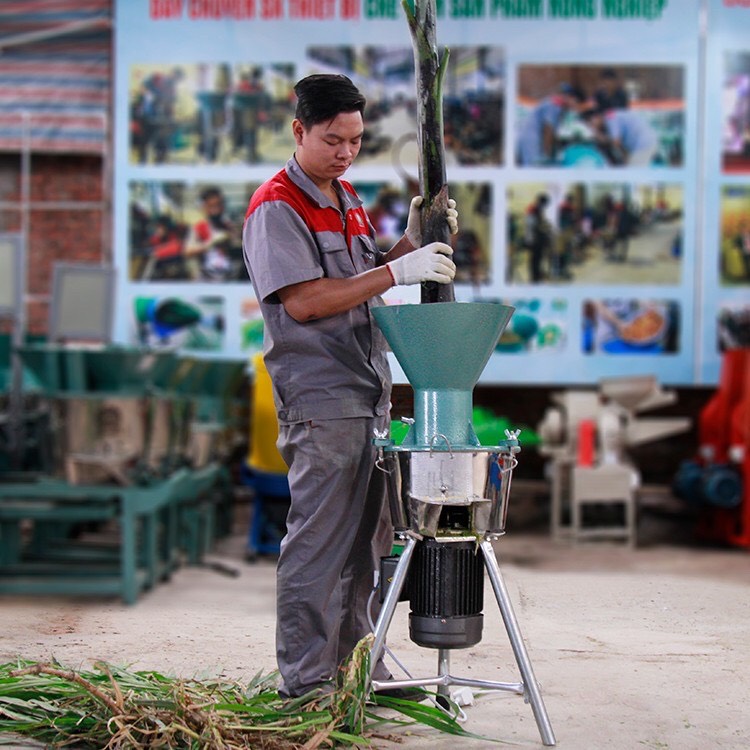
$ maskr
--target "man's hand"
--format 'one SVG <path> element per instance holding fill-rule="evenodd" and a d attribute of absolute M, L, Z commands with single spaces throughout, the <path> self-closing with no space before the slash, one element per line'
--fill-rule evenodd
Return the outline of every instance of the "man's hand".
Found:
<path fill-rule="evenodd" d="M 209 246 L 216 244 L 228 242 L 230 239 L 229 232 L 222 230 L 218 230 L 220 231 L 213 232 L 209 238 L 208 243 Z"/>
<path fill-rule="evenodd" d="M 446 284 L 450 283 L 455 276 L 456 268 L 450 257 L 454 251 L 446 243 L 434 242 L 406 254 L 387 264 L 396 285 L 410 285 L 428 281 Z"/>
<path fill-rule="evenodd" d="M 421 215 L 420 208 L 424 200 L 422 196 L 415 196 L 411 201 L 408 216 L 406 229 L 404 234 L 410 243 L 415 247 L 419 247 L 422 243 L 421 230 Z M 458 231 L 458 213 L 456 209 L 456 201 L 449 198 L 446 213 L 446 220 L 449 226 L 450 234 L 455 235 Z"/>

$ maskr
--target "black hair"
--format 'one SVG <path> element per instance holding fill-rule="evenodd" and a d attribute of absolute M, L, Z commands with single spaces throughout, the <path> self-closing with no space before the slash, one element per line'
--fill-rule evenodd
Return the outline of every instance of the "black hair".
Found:
<path fill-rule="evenodd" d="M 569 83 L 562 83 L 559 88 L 560 93 L 570 96 L 579 102 L 585 101 L 586 97 L 585 92 L 578 86 L 573 85 Z"/>
<path fill-rule="evenodd" d="M 200 197 L 201 201 L 205 201 L 211 198 L 218 197 L 222 199 L 222 201 L 224 197 L 223 192 L 220 188 L 213 186 L 209 186 L 202 190 L 199 197 Z"/>
<path fill-rule="evenodd" d="M 306 129 L 323 122 L 328 122 L 341 113 L 358 112 L 363 115 L 366 104 L 366 99 L 349 78 L 340 74 L 314 74 L 302 79 L 295 85 L 294 90 L 297 97 L 297 103 L 295 116 Z"/>

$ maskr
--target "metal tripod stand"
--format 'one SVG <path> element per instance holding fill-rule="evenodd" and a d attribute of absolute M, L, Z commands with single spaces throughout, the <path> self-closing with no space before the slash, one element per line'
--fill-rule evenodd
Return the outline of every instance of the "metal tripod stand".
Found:
<path fill-rule="evenodd" d="M 438 651 L 438 675 L 431 677 L 399 680 L 377 681 L 372 678 L 372 671 L 383 654 L 387 633 L 408 574 L 412 556 L 418 540 L 413 536 L 400 532 L 399 536 L 405 543 L 375 626 L 373 643 L 370 653 L 370 684 L 374 689 L 385 688 L 436 686 L 438 695 L 447 699 L 450 685 L 474 687 L 486 690 L 501 690 L 523 695 L 530 704 L 544 745 L 554 746 L 556 741 L 532 667 L 491 542 L 498 536 L 488 534 L 480 545 L 483 558 L 522 679 L 520 683 L 510 683 L 472 679 L 455 676 L 450 673 L 450 649 L 441 647 Z"/>

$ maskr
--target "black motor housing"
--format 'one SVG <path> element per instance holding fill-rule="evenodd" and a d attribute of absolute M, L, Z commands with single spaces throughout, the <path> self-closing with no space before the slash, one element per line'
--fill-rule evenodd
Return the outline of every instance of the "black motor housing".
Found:
<path fill-rule="evenodd" d="M 409 596 L 411 605 L 410 622 L 410 637 L 418 645 L 429 648 L 465 648 L 473 646 L 481 640 L 483 620 L 484 561 L 474 541 L 458 542 L 441 542 L 428 538 L 417 543 L 409 572 Z"/>

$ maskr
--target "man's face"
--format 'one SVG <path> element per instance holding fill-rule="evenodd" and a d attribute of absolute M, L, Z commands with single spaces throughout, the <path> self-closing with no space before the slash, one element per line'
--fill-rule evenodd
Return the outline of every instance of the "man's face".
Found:
<path fill-rule="evenodd" d="M 223 214 L 224 210 L 224 201 L 221 196 L 211 195 L 204 200 L 204 208 L 207 216 L 217 218 Z"/>
<path fill-rule="evenodd" d="M 343 175 L 357 156 L 361 147 L 363 132 L 363 121 L 360 112 L 339 113 L 333 120 L 313 125 L 308 131 L 303 127 L 302 123 L 295 119 L 292 127 L 297 146 L 296 151 L 297 160 L 304 171 L 317 184 L 328 182 Z"/>

